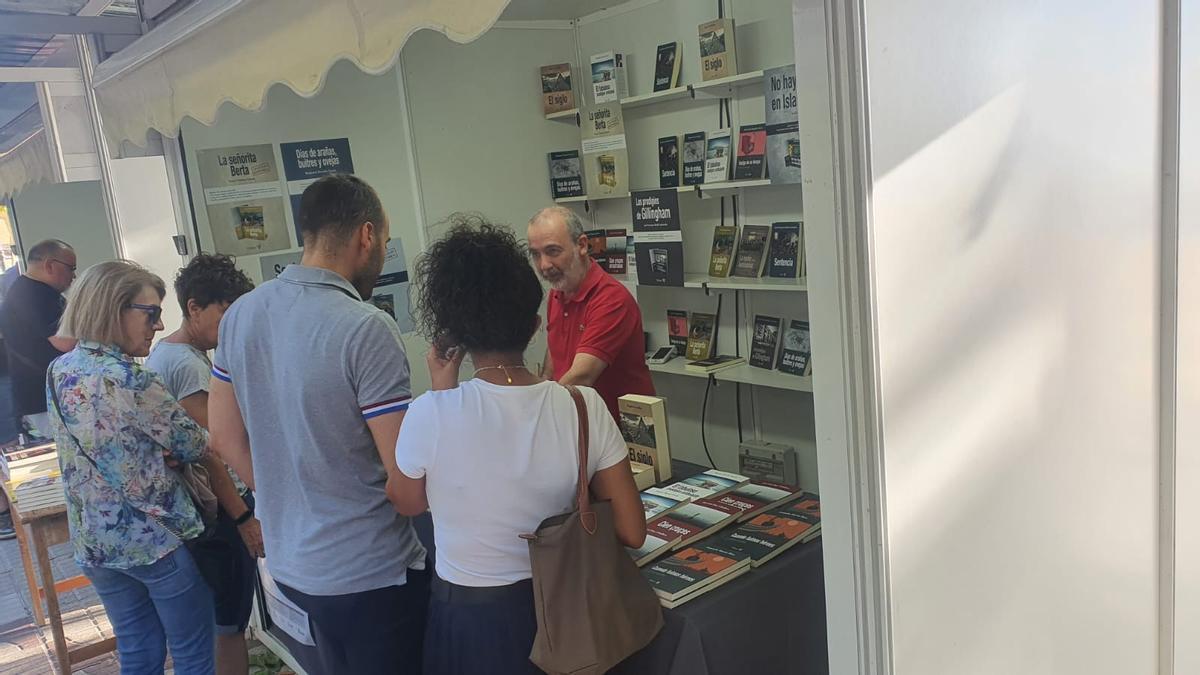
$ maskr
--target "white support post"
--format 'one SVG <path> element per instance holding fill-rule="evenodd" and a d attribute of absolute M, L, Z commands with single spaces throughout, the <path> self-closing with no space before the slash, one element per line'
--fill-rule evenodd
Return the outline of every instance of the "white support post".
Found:
<path fill-rule="evenodd" d="M 44 130 L 43 134 L 47 144 L 52 168 L 56 182 L 66 182 L 67 178 L 64 157 L 61 145 L 56 113 L 53 104 L 49 83 L 42 81 L 35 85 Z"/>
<path fill-rule="evenodd" d="M 86 37 L 77 35 L 75 39 L 84 86 L 84 96 L 95 141 L 101 176 L 102 193 L 117 258 L 125 258 L 125 252 L 118 213 L 113 194 L 113 184 L 111 172 L 109 148 L 103 132 L 103 126 L 100 118 L 95 94 L 92 84 L 92 77 L 94 62 L 91 47 Z"/>

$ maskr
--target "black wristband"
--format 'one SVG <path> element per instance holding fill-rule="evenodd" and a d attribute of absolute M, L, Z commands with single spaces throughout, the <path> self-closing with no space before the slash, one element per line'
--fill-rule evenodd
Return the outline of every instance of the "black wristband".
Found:
<path fill-rule="evenodd" d="M 234 523 L 236 526 L 240 526 L 249 520 L 254 516 L 254 512 L 252 508 L 248 508 L 241 516 L 235 519 Z"/>

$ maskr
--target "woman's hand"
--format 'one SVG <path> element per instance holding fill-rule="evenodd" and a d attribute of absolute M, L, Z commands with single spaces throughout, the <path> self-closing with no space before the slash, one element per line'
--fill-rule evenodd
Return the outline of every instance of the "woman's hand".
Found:
<path fill-rule="evenodd" d="M 427 354 L 427 363 L 431 376 L 431 389 L 435 391 L 447 390 L 456 388 L 458 384 L 460 367 L 466 352 L 456 347 L 449 348 L 444 359 L 435 343 Z"/>
<path fill-rule="evenodd" d="M 247 549 L 253 558 L 264 558 L 265 554 L 260 522 L 256 517 L 252 517 L 237 527 L 239 533 Z"/>

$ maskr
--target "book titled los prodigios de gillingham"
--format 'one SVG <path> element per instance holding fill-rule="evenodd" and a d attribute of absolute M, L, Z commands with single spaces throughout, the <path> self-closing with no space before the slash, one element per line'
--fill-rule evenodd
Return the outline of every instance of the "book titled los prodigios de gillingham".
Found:
<path fill-rule="evenodd" d="M 755 315 L 749 362 L 751 366 L 767 369 L 774 369 L 781 333 L 782 323 L 779 317 Z"/>
<path fill-rule="evenodd" d="M 660 189 L 632 192 L 631 197 L 632 217 L 638 284 L 682 287 L 684 279 L 683 245 L 677 191 L 673 189 Z"/>

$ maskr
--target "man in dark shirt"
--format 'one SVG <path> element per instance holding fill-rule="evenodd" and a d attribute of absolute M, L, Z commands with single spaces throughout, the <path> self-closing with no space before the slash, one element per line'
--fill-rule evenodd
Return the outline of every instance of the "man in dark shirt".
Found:
<path fill-rule="evenodd" d="M 26 426 L 44 438 L 50 438 L 46 399 L 46 371 L 51 361 L 74 347 L 74 341 L 56 337 L 65 302 L 62 295 L 74 281 L 77 261 L 75 251 L 61 240 L 46 240 L 34 245 L 27 253 L 27 272 L 13 281 L 0 306 L 0 332 L 4 337 L 12 386 L 12 403 L 14 415 L 23 420 Z M 12 536 L 11 516 L 7 500 L 0 491 L 0 539 Z"/>

